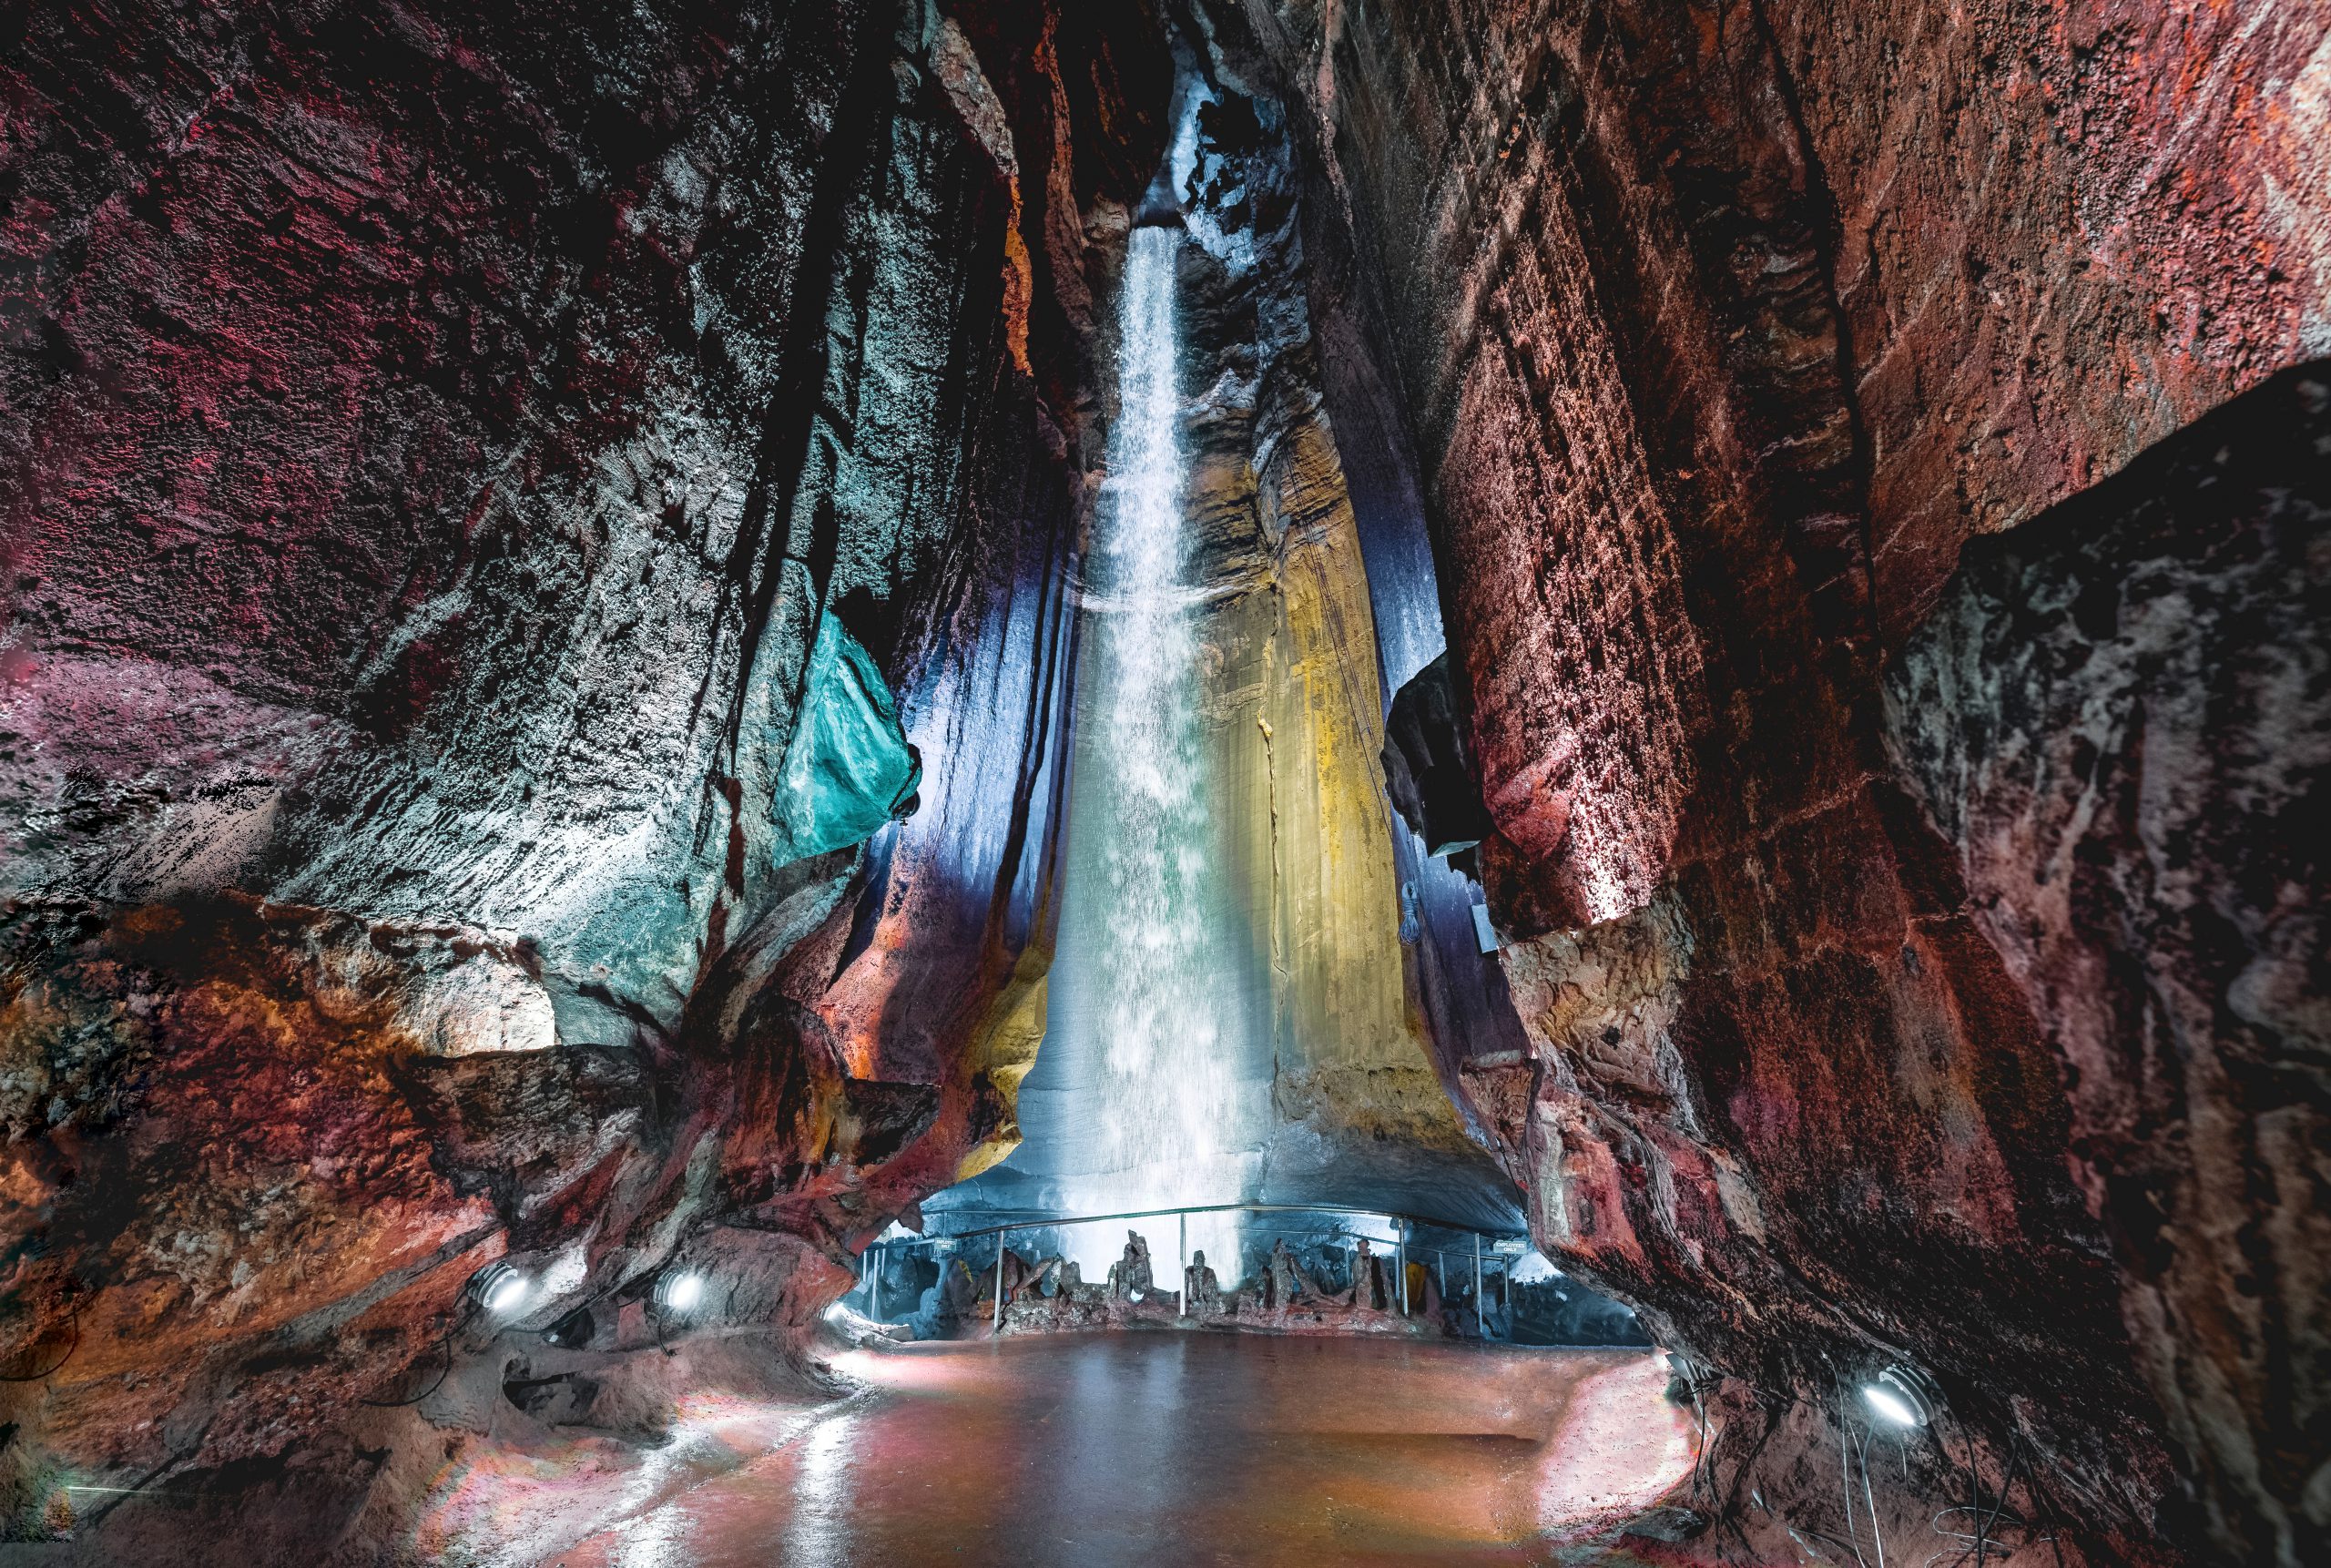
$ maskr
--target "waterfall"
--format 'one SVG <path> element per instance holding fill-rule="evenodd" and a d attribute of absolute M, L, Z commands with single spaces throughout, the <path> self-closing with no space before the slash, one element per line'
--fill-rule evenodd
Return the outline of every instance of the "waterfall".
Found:
<path fill-rule="evenodd" d="M 1085 626 L 1060 934 L 1051 971 L 1047 1033 L 1020 1102 L 1025 1143 L 1009 1164 L 1041 1181 L 1042 1207 L 1066 1214 L 1125 1212 L 1253 1198 L 1268 1124 L 1272 1062 L 1267 981 L 1214 798 L 1201 668 L 1203 599 L 1185 505 L 1178 349 L 1174 293 L 1178 229 L 1145 226 L 1133 232 L 1121 307 L 1121 405 L 1086 570 Z M 1192 1217 L 1189 1237 L 1228 1286 L 1239 1274 L 1236 1217 Z M 1063 1240 L 1093 1279 L 1122 1247 L 1124 1227 L 1094 1227 Z M 1177 1227 L 1170 1218 L 1142 1225 L 1170 1289 Z"/>

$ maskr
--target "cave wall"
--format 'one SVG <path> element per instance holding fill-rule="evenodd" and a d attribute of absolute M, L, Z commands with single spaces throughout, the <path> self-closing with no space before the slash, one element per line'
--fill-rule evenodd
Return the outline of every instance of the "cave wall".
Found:
<path fill-rule="evenodd" d="M 1852 1381 L 1902 1359 L 1937 1377 L 1974 1440 L 1965 1463 L 2061 1521 L 2064 1550 L 2136 1561 L 2184 1550 L 2298 1562 L 2323 1539 L 2321 1430 L 2311 1394 L 2267 1400 L 2255 1368 L 2318 1365 L 2295 1298 L 2320 1303 L 2316 1246 L 2287 1193 L 2321 1194 L 2306 1088 L 2318 978 L 2287 958 L 2321 883 L 2306 858 L 2285 885 L 2258 874 L 2194 962 L 2174 933 L 2201 893 L 2162 895 L 2117 839 L 2074 914 L 2029 885 L 2051 803 L 2026 805 L 2004 773 L 1963 802 L 1905 759 L 1956 734 L 1959 757 L 2059 752 L 2135 698 L 2049 685 L 2082 630 L 2031 616 L 1953 656 L 1961 544 L 2072 503 L 2209 409 L 2323 346 L 2325 16 L 2314 6 L 1865 8 L 1821 4 L 1248 4 L 1217 8 L 1303 102 L 1314 195 L 1348 224 L 1353 260 L 1334 280 L 1401 425 L 1491 833 L 1478 856 L 1523 1049 L 1441 1044 L 1532 1201 L 1539 1240 L 1746 1386 L 1718 1503 L 1782 1559 L 1789 1521 L 1846 1542 L 1834 1463 Z M 2276 789 L 2191 762 L 2176 806 L 2225 824 L 2210 865 L 2279 863 Z M 2190 668 L 2299 620 L 2304 568 L 2244 577 L 2224 640 L 2183 627 Z M 2304 769 L 2313 698 L 2288 697 L 2304 725 L 2185 730 Z M 2123 966 L 2117 1009 L 2058 994 L 2102 950 Z M 1884 1510 L 1906 1551 L 1933 1540 L 1908 1478 Z M 2090 506 L 2086 549 L 2140 510 L 2125 493 Z M 2219 1092 L 2216 1063 L 2265 1058 L 2259 1093 Z M 2199 1300 L 2245 1279 L 2260 1295 L 2227 1318 Z M 1400 512 L 1399 443 L 1374 486 Z M 2194 518 L 2232 537 L 2239 507 Z"/>
<path fill-rule="evenodd" d="M 1501 1227 L 1513 1223 L 1513 1193 L 1474 1143 L 1439 1077 L 1413 947 L 1413 900 L 1405 899 L 1381 764 L 1385 693 L 1371 577 L 1330 409 L 1312 303 L 1301 171 L 1283 103 L 1241 72 L 1238 52 L 1201 35 L 1194 52 L 1205 95 L 1186 173 L 1175 167 L 1185 197 L 1191 519 L 1205 543 L 1207 739 L 1231 829 L 1227 850 L 1247 877 L 1251 925 L 1271 982 L 1274 1132 L 1258 1195 L 1267 1202 L 1338 1202 Z"/>
<path fill-rule="evenodd" d="M 1901 634 L 1929 610 L 1967 533 L 2007 529 L 2108 476 L 2151 445 L 2283 365 L 2331 351 L 2331 226 L 2321 196 L 2331 169 L 2331 66 L 2320 7 L 2264 1 L 2206 6 L 2162 6 L 2137 0 L 2052 0 L 2041 5 L 1986 4 L 1902 21 L 1838 4 L 1766 4 L 1750 9 L 1772 49 L 1807 178 L 1827 188 L 1827 246 L 1856 410 L 1869 443 L 1869 508 L 1882 625 Z"/>
<path fill-rule="evenodd" d="M 1284 148 L 1216 147 L 1220 217 L 1276 226 L 1237 288 L 1210 249 L 1188 282 L 1220 309 L 1209 438 L 1225 564 L 1259 585 L 1225 601 L 1219 738 L 1273 873 L 1256 929 L 1290 965 L 1281 1016 L 1291 1118 L 1337 1132 L 1491 1145 L 1565 1267 L 1641 1304 L 1724 1417 L 1711 1506 L 1776 1561 L 1840 1528 L 1831 1472 L 1847 1383 L 1899 1358 L 1940 1380 L 1981 1476 L 2071 1555 L 2304 1561 L 2324 1543 L 2320 901 L 2320 376 L 2268 377 L 2326 347 L 2326 16 L 2308 4 L 1848 5 L 1834 0 L 1228 0 L 1171 8 L 1225 92 L 1286 107 Z M 641 1286 L 676 1259 L 710 1269 L 741 1325 L 786 1344 L 845 1279 L 850 1249 L 920 1196 L 1004 1155 L 1041 1028 L 1075 639 L 1075 554 L 1103 450 L 1113 260 L 1166 144 L 1172 58 L 1149 9 L 1017 1 L 372 8 L 320 0 L 204 9 L 36 3 L 0 18 L 0 592 L 5 1289 L 5 1445 L 10 1528 L 46 1530 L 61 1477 L 133 1486 L 317 1453 L 347 1492 L 411 1429 L 348 1410 L 424 1374 L 475 1268 L 509 1255 L 543 1284 L 516 1334 L 595 1305 L 590 1356 L 642 1350 Z M 790 860 L 782 770 L 826 612 L 880 663 L 924 765 L 921 809 L 858 848 Z M 1372 792 L 1380 705 L 1440 653 L 1443 630 L 1491 833 L 1472 863 L 1504 948 L 1471 951 L 1472 888 Z M 1913 1551 L 1955 1473 L 1879 1481 L 1878 1512 Z M 463 1339 L 454 1391 L 506 1345 Z M 1279 831 L 1282 781 L 1317 821 Z"/>
<path fill-rule="evenodd" d="M 1009 1132 L 1016 1028 L 1043 962 L 1068 624 L 1063 609 L 1094 453 L 1093 310 L 1125 209 L 1156 164 L 1171 67 L 1153 16 L 1028 4 L 754 5 L 674 1 L 648 6 L 44 5 L 12 12 L 0 66 L 0 463 L 7 470 L 0 800 L 5 800 L 5 1318 L 8 1528 L 49 1529 L 64 1481 L 133 1488 L 328 1452 L 344 1491 L 381 1464 L 321 1431 L 412 1439 L 357 1404 L 424 1384 L 473 1270 L 505 1256 L 537 1287 L 502 1339 L 472 1322 L 443 1349 L 466 1364 L 594 1304 L 599 1350 L 637 1348 L 644 1283 L 676 1262 L 706 1268 L 735 1328 L 796 1344 L 866 1236 Z M 924 764 L 920 809 L 859 848 L 794 860 L 782 775 L 822 611 L 873 654 Z"/>
<path fill-rule="evenodd" d="M 1888 746 L 1949 846 L 1980 930 L 2000 954 L 2063 1066 L 2073 1172 L 2112 1240 L 2133 1348 L 2178 1448 L 2199 1476 L 2209 1533 L 2255 1562 L 2320 1553 L 2331 1359 L 2324 1310 L 2331 1251 L 2331 1123 L 2325 1115 L 2326 844 L 2317 805 L 2331 772 L 2331 704 L 2326 704 L 2331 545 L 2331 364 L 2316 361 L 2214 411 L 2112 479 L 2008 535 L 1970 545 L 1940 604 L 1885 676 Z"/>

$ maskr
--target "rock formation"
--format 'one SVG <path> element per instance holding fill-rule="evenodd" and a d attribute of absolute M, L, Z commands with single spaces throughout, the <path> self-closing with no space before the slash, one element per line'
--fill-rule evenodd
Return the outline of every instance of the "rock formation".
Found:
<path fill-rule="evenodd" d="M 239 1464 L 289 1465 L 280 1491 L 363 1494 L 420 1481 L 363 1458 L 474 1423 L 442 1401 L 386 1412 L 440 1357 L 475 1271 L 506 1258 L 529 1285 L 497 1326 L 524 1339 L 589 1308 L 596 1353 L 614 1351 L 658 1275 L 688 1267 L 713 1279 L 722 1329 L 797 1345 L 868 1235 L 1008 1138 L 1045 932 L 1073 567 L 1093 459 L 1094 300 L 1158 156 L 1172 63 L 1147 17 L 1044 4 L 434 5 L 189 8 L 118 0 L 20 8 L 5 25 L 0 407 L 8 628 L 5 647 L 5 1349 L 10 1368 L 0 1481 L 10 1528 L 37 1531 L 52 1499 L 236 1488 Z M 803 787 L 850 680 L 862 707 L 894 708 L 923 774 L 901 825 L 809 823 Z"/>
<path fill-rule="evenodd" d="M 1783 1514 L 1846 1540 L 1837 1502 L 1778 1485 L 1789 1451 L 1834 1451 L 1856 1380 L 1898 1359 L 1926 1369 L 1987 1453 L 1968 1461 L 2028 1512 L 2054 1507 L 2065 1552 L 2299 1562 L 2325 1541 L 2320 1360 L 2319 1195 L 2319 967 L 2300 980 L 2325 873 L 2295 819 L 2322 727 L 2316 579 L 2265 541 L 2316 514 L 2272 476 L 2319 463 L 2301 378 L 2246 391 L 2326 344 L 2327 227 L 2325 169 L 2322 13 L 2255 0 L 2200 14 L 2112 4 L 1881 8 L 1806 3 L 1351 5 L 1251 0 L 1245 36 L 1302 98 L 1316 188 L 1350 219 L 1343 283 L 1386 351 L 1329 381 L 1339 428 L 1388 397 L 1404 404 L 1409 486 L 1431 541 L 1470 755 L 1491 820 L 1478 859 L 1522 1044 L 1453 1044 L 1458 1077 L 1531 1193 L 1540 1241 L 1755 1391 L 1724 1477 L 1766 1499 L 1757 1554 L 1788 1556 Z M 2275 429 L 2280 460 L 2190 421 L 2240 393 L 2227 423 Z"/>
<path fill-rule="evenodd" d="M 1193 1252 L 1191 1264 L 1184 1270 L 1183 1298 L 1190 1313 L 1202 1318 L 1218 1315 L 1224 1310 L 1226 1303 L 1216 1271 L 1206 1263 L 1203 1248 Z"/>
<path fill-rule="evenodd" d="M 1121 1261 L 1110 1268 L 1107 1281 L 1110 1296 L 1138 1301 L 1155 1291 L 1154 1270 L 1146 1240 L 1137 1233 L 1129 1231 Z"/>

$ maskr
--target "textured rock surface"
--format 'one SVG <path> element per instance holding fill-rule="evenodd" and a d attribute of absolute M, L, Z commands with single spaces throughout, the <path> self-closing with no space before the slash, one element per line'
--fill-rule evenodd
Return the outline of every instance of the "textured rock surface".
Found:
<path fill-rule="evenodd" d="M 1250 900 L 1273 979 L 1276 1136 L 1262 1195 L 1273 1201 L 1359 1200 L 1455 1219 L 1507 1224 L 1513 1195 L 1468 1139 L 1437 1078 L 1411 953 L 1402 947 L 1401 897 L 1380 764 L 1385 702 L 1364 556 L 1333 424 L 1324 406 L 1292 151 L 1280 103 L 1247 97 L 1228 51 L 1208 52 L 1212 114 L 1201 109 L 1186 267 L 1192 308 L 1189 383 L 1209 387 L 1191 415 L 1197 512 L 1216 548 L 1208 578 L 1219 598 L 1202 634 L 1221 662 L 1209 682 L 1209 740 L 1235 826 L 1231 850 L 1257 882 Z"/>
<path fill-rule="evenodd" d="M 1250 2 L 1239 13 L 1304 113 L 1316 190 L 1352 224 L 1351 313 L 1384 326 L 1378 382 L 1403 411 L 1491 834 L 1479 859 L 1522 1041 L 1494 1050 L 1444 1041 L 1469 1098 L 1532 1191 L 1540 1239 L 1663 1317 L 1663 1333 L 1761 1390 L 1725 1471 L 1782 1560 L 1786 1519 L 1847 1543 L 1836 1462 L 1843 1385 L 1906 1357 L 1938 1376 L 1979 1444 L 1959 1461 L 2013 1488 L 2020 1514 L 2061 1510 L 2064 1550 L 2136 1557 L 2188 1547 L 2296 1562 L 2317 1548 L 2322 1432 L 2304 1404 L 2242 1403 L 2240 1365 L 2312 1354 L 2312 1338 L 2262 1304 L 2248 1343 L 2194 1306 L 2244 1228 L 2280 1226 L 2289 1289 L 2320 1308 L 2319 1247 L 2275 1192 L 2309 1190 L 2317 1161 L 2294 1110 L 2196 1136 L 2138 1117 L 2088 1155 L 2090 1125 L 2141 1101 L 2147 1023 L 2051 998 L 2027 948 L 2069 965 L 2119 918 L 2083 904 L 2057 937 L 2004 936 L 1983 876 L 2030 875 L 2034 841 L 1988 830 L 1958 854 L 1907 783 L 1886 743 L 1879 669 L 1919 667 L 1961 541 L 2041 514 L 2233 393 L 2319 347 L 2326 310 L 2319 7 L 1915 6 Z M 2092 1156 L 2114 1169 L 2142 1147 L 2164 1207 L 2193 1186 L 2182 1273 L 2127 1257 Z M 2273 860 L 2286 832 L 2249 779 L 2199 769 L 2178 809 L 2226 824 L 2223 863 Z M 2287 571 L 2212 651 L 2200 634 L 2180 652 L 2200 670 L 2308 614 Z M 1962 1473 L 1880 1496 L 1895 1553 L 1932 1549 L 1931 1515 L 1974 1484 Z M 2290 962 L 2265 965 L 2276 1018 L 2308 1015 L 2321 989 Z M 2216 731 L 2204 739 L 2301 769 L 2309 741 Z M 2207 1176 L 2249 1146 L 2251 1192 Z M 2230 997 L 2230 979 L 2173 983 Z M 1397 472 L 1373 481 L 1400 511 Z"/>
<path fill-rule="evenodd" d="M 5 467 L 6 959 L 6 1331 L 10 1369 L 51 1375 L 6 1389 L 8 1528 L 50 1528 L 64 1485 L 145 1486 L 270 1458 L 361 1499 L 372 1473 L 316 1431 L 353 1420 L 409 1447 L 417 1416 L 350 1411 L 422 1388 L 421 1417 L 460 1431 L 470 1364 L 505 1353 L 457 1300 L 473 1269 L 508 1254 L 535 1283 L 517 1323 L 611 1358 L 645 1346 L 641 1300 L 658 1268 L 704 1270 L 731 1327 L 787 1348 L 846 1282 L 848 1250 L 1008 1127 L 1011 1018 L 1043 964 L 1064 616 L 1094 405 L 1091 297 L 1109 270 L 1105 234 L 1156 164 L 1170 62 L 1139 9 L 1072 16 L 1044 3 L 762 7 L 677 0 L 649 6 L 30 6 L 7 21 L 0 169 L 0 467 Z M 920 813 L 875 842 L 788 864 L 784 765 L 820 610 L 830 610 L 883 666 L 926 768 Z"/>
<path fill-rule="evenodd" d="M 2001 1 L 1897 15 L 1800 1 L 1756 7 L 1802 129 L 1805 178 L 1828 188 L 1832 284 L 1846 322 L 1858 418 L 1869 441 L 1871 523 L 1883 624 L 1899 635 L 1930 605 L 1966 532 L 2009 527 L 2112 473 L 2140 451 L 2284 364 L 2331 351 L 2331 222 L 2321 196 L 2331 177 L 2331 60 L 2321 6 L 2255 0 L 2204 6 L 2156 5 L 2142 0 Z"/>
<path fill-rule="evenodd" d="M 2010 535 L 1970 548 L 1935 616 L 1907 646 L 1886 682 L 1890 743 L 1952 849 L 1980 928 L 2000 953 L 2063 1065 L 2074 1172 L 2112 1241 L 2131 1339 L 2176 1441 L 2201 1471 L 2212 1530 L 2255 1562 L 2319 1553 L 2326 1543 L 2324 1429 L 2331 1410 L 2331 1353 L 2322 1308 L 2331 1280 L 2331 1125 L 2325 1114 L 2331 1025 L 2324 910 L 2331 887 L 2320 809 L 2331 769 L 2331 362 L 2316 362 L 2209 416 L 2106 484 Z"/>

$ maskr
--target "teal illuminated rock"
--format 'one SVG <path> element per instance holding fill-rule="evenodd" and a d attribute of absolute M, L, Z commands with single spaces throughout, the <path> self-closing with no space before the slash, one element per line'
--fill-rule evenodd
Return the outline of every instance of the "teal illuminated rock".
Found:
<path fill-rule="evenodd" d="M 921 778 L 921 759 L 906 737 L 892 693 L 872 657 L 831 613 L 824 613 L 812 653 L 800 716 L 785 757 L 775 809 L 779 863 L 808 858 L 866 840 L 886 822 L 912 813 Z"/>

